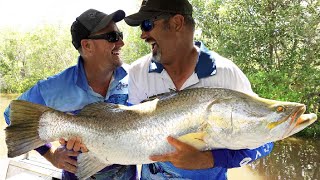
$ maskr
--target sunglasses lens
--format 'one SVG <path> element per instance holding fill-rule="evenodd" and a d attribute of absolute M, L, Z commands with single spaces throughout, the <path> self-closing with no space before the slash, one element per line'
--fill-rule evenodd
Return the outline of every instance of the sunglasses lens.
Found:
<path fill-rule="evenodd" d="M 123 33 L 121 32 L 114 31 L 107 33 L 98 35 L 90 36 L 89 35 L 89 39 L 103 39 L 108 41 L 109 42 L 117 42 L 121 39 L 119 38 L 123 39 Z"/>
<path fill-rule="evenodd" d="M 149 20 L 144 20 L 141 24 L 140 26 L 142 31 L 143 31 L 147 32 L 152 30 L 153 26 L 153 21 Z"/>
<path fill-rule="evenodd" d="M 123 33 L 121 32 L 112 31 L 114 32 L 107 33 L 106 40 L 109 42 L 115 42 L 119 41 L 119 38 L 123 39 Z"/>
<path fill-rule="evenodd" d="M 117 32 L 119 37 L 122 39 L 123 39 L 123 33 L 121 32 Z"/>

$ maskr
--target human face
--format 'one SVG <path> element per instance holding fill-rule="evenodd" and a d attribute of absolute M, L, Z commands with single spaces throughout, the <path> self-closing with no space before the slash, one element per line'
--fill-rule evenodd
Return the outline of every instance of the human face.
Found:
<path fill-rule="evenodd" d="M 111 22 L 108 26 L 103 29 L 95 34 L 89 36 L 89 40 L 93 41 L 94 49 L 94 55 L 97 62 L 94 62 L 101 66 L 101 68 L 105 68 L 110 67 L 114 69 L 115 68 L 121 66 L 122 62 L 120 58 L 120 53 L 121 47 L 125 45 L 124 44 L 123 39 L 122 41 L 123 36 L 114 22 Z"/>
<path fill-rule="evenodd" d="M 154 60 L 163 64 L 167 62 L 172 51 L 173 49 L 170 50 L 170 46 L 173 45 L 174 41 L 174 34 L 171 30 L 170 25 L 170 19 L 171 15 L 166 14 L 168 15 L 161 15 L 153 19 L 143 21 L 141 25 L 140 26 L 142 31 L 141 38 L 151 45 L 152 54 L 153 56 L 153 60 Z"/>

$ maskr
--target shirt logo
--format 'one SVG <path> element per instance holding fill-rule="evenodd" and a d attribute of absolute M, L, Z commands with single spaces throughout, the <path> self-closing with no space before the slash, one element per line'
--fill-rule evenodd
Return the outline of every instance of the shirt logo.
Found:
<path fill-rule="evenodd" d="M 119 82 L 120 83 L 116 86 L 116 90 L 121 90 L 128 87 L 128 84 L 123 83 Z"/>
<path fill-rule="evenodd" d="M 247 157 L 245 158 L 241 161 L 239 165 L 242 166 L 246 165 L 253 160 L 249 157 Z"/>

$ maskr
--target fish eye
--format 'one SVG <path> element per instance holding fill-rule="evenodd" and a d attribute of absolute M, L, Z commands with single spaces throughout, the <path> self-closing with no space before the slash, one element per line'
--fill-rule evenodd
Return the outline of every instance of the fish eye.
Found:
<path fill-rule="evenodd" d="M 278 113 L 283 112 L 285 111 L 285 107 L 283 106 L 278 106 L 276 110 Z"/>

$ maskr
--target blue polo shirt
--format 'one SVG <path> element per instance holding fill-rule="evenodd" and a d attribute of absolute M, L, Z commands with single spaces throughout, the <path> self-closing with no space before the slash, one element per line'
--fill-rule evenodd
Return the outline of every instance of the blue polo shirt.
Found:
<path fill-rule="evenodd" d="M 128 97 L 128 76 L 126 70 L 125 71 L 127 64 L 117 68 L 114 72 L 106 97 L 103 96 L 93 91 L 93 89 L 89 86 L 84 69 L 83 60 L 81 56 L 79 56 L 77 65 L 71 67 L 65 70 L 60 73 L 40 81 L 30 89 L 22 94 L 18 99 L 27 101 L 47 106 L 60 111 L 74 114 L 78 114 L 84 106 L 96 102 L 105 102 L 117 104 L 126 104 Z M 103 174 L 106 172 L 112 176 L 112 178 L 128 179 L 136 179 L 136 166 L 127 166 L 114 165 L 107 167 L 98 174 L 97 177 L 104 178 Z M 45 154 L 51 147 L 51 144 L 47 144 L 36 149 L 41 155 Z M 9 113 L 10 115 L 10 107 L 7 107 L 4 113 L 5 120 L 8 125 L 10 124 Z M 74 174 L 67 172 L 63 172 L 63 179 L 76 179 Z"/>

